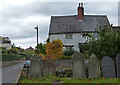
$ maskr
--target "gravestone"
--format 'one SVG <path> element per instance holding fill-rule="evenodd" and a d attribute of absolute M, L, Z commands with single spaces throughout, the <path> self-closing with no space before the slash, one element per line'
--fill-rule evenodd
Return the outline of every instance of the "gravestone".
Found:
<path fill-rule="evenodd" d="M 108 56 L 105 56 L 101 61 L 101 65 L 103 77 L 108 78 L 116 78 L 115 68 L 115 64 L 113 60 L 113 59 Z"/>
<path fill-rule="evenodd" d="M 44 77 L 47 76 L 51 75 L 56 76 L 56 66 L 50 61 L 46 61 L 45 63 L 44 61 L 43 68 L 43 75 Z"/>
<path fill-rule="evenodd" d="M 94 54 L 93 53 L 90 57 L 90 59 L 88 63 L 88 68 L 89 78 L 99 78 L 100 76 L 100 62 Z"/>
<path fill-rule="evenodd" d="M 30 77 L 42 77 L 42 61 L 40 56 L 36 55 L 37 56 L 33 56 L 30 61 Z"/>
<path fill-rule="evenodd" d="M 117 74 L 117 78 L 120 78 L 120 53 L 119 53 L 116 58 L 116 62 Z"/>
<path fill-rule="evenodd" d="M 80 79 L 85 78 L 85 72 L 84 63 L 84 59 L 79 52 L 74 52 L 73 56 L 72 57 L 72 66 L 73 74 L 73 78 L 82 78 Z"/>

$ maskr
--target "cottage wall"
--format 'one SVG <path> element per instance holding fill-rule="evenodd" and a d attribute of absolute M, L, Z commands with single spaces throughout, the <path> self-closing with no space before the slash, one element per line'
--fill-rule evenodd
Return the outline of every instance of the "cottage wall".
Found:
<path fill-rule="evenodd" d="M 7 43 L 3 43 L 5 44 L 1 44 L 3 45 L 1 46 L 0 47 L 5 47 L 7 49 L 11 49 L 11 44 Z"/>
<path fill-rule="evenodd" d="M 73 48 L 74 50 L 79 51 L 79 43 L 84 43 L 87 39 L 88 38 L 84 38 L 82 35 L 82 33 L 73 33 L 72 38 L 73 39 L 65 39 L 65 34 L 53 34 L 49 35 L 50 41 L 57 40 L 55 39 L 60 39 L 62 41 L 63 45 L 74 45 Z M 63 47 L 64 50 L 66 50 L 66 47 Z"/>

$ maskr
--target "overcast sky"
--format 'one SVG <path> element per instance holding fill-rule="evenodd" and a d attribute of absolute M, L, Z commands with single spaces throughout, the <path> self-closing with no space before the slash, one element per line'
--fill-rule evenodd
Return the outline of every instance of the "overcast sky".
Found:
<path fill-rule="evenodd" d="M 45 43 L 44 41 L 47 39 L 48 35 L 49 27 L 51 16 L 55 16 L 70 15 L 76 15 L 77 13 L 78 2 L 38 2 L 25 2 L 25 0 L 21 2 L 14 2 L 4 3 L 0 5 L 0 10 L 2 14 L 0 18 L 2 18 L 2 23 L 0 29 L 0 37 L 2 33 L 3 38 L 4 37 L 9 37 L 13 43 L 17 46 L 21 46 L 22 48 L 26 48 L 30 46 L 35 47 L 36 43 L 36 31 L 34 28 L 37 24 L 39 27 L 39 42 Z M 84 6 L 85 11 L 84 9 L 86 15 L 107 15 L 108 18 L 111 24 L 116 25 L 118 25 L 118 2 L 86 2 Z"/>

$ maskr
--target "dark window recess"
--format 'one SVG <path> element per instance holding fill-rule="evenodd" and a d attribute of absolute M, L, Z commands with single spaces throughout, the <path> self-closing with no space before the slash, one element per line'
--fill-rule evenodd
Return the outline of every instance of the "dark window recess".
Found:
<path fill-rule="evenodd" d="M 72 47 L 66 47 L 66 50 L 72 50 L 74 48 Z"/>
<path fill-rule="evenodd" d="M 67 50 L 72 50 L 74 46 L 75 45 L 63 45 L 66 49 Z"/>

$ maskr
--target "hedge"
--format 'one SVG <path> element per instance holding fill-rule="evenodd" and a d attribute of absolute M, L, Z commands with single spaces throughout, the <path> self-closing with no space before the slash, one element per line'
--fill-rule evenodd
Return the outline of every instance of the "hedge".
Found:
<path fill-rule="evenodd" d="M 24 57 L 22 56 L 24 55 L 13 54 L 9 54 L 5 53 L 3 54 L 2 55 L 2 61 L 10 61 L 15 60 L 19 60 Z"/>
<path fill-rule="evenodd" d="M 70 50 L 65 50 L 64 53 L 65 56 L 72 56 L 75 51 L 72 49 Z"/>

